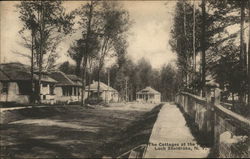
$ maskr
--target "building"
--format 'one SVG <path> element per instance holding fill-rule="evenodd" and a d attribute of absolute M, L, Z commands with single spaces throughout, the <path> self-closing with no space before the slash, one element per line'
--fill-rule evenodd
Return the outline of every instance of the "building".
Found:
<path fill-rule="evenodd" d="M 27 104 L 31 103 L 32 99 L 35 99 L 34 102 L 37 102 L 39 97 L 38 95 L 38 91 L 40 88 L 40 95 L 41 103 L 47 104 L 62 103 L 67 103 L 80 102 L 81 98 L 82 82 L 80 78 L 75 75 L 67 75 L 60 71 L 52 71 L 48 73 L 43 72 L 41 78 L 41 83 L 39 87 L 38 82 L 39 77 L 37 73 L 34 73 L 33 78 L 33 85 L 31 78 L 30 67 L 19 63 L 7 63 L 5 64 L 0 64 L 0 103 L 10 103 Z M 114 89 L 101 82 L 100 83 L 100 95 L 103 100 L 107 102 L 118 102 L 118 92 Z M 98 82 L 95 82 L 90 85 L 86 87 L 84 97 L 85 100 L 89 96 L 93 97 L 97 96 L 97 92 Z"/>
<path fill-rule="evenodd" d="M 150 87 L 147 87 L 143 89 L 136 93 L 136 101 L 139 102 L 154 103 L 160 103 L 161 101 L 161 93 L 157 91 Z"/>
<path fill-rule="evenodd" d="M 55 98 L 57 103 L 68 103 L 77 102 L 81 101 L 81 89 L 82 85 L 81 83 L 81 79 L 74 75 L 67 75 L 64 73 L 60 71 L 54 71 L 49 73 L 49 76 L 57 81 L 58 81 L 55 86 Z M 85 96 L 86 98 L 86 95 Z"/>
<path fill-rule="evenodd" d="M 118 91 L 102 82 L 100 82 L 100 90 L 99 88 L 100 97 L 106 102 L 118 102 L 118 100 L 119 96 Z M 93 83 L 85 87 L 87 88 L 85 89 L 87 94 L 89 93 L 89 96 L 92 97 L 97 97 L 98 95 L 98 82 L 94 81 L 93 82 Z"/>
<path fill-rule="evenodd" d="M 12 103 L 27 104 L 31 102 L 31 98 L 35 99 L 39 98 L 38 97 L 34 95 L 38 95 L 38 82 L 39 76 L 36 74 L 33 75 L 33 80 L 34 92 L 32 91 L 32 87 L 31 74 L 29 68 L 29 66 L 24 65 L 20 63 L 7 63 L 5 64 L 0 64 L 0 102 L 3 103 Z M 41 103 L 52 104 L 55 102 L 54 87 L 57 81 L 51 78 L 47 75 L 46 74 L 42 74 L 40 88 L 40 95 Z"/>

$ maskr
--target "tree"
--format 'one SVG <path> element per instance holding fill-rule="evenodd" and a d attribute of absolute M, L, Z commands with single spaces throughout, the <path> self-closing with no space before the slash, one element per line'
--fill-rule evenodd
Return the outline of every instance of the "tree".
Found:
<path fill-rule="evenodd" d="M 163 66 L 160 72 L 160 80 L 159 82 L 161 86 L 160 91 L 162 94 L 162 100 L 167 101 L 173 101 L 174 99 L 174 97 L 178 90 L 177 91 L 178 85 L 177 85 L 178 80 L 177 73 L 175 69 L 169 64 L 164 66 Z"/>
<path fill-rule="evenodd" d="M 34 94 L 34 63 L 35 45 L 35 40 L 38 29 L 38 25 L 35 20 L 35 16 L 31 9 L 30 5 L 27 3 L 21 2 L 21 4 L 16 6 L 19 9 L 20 13 L 19 19 L 23 22 L 23 26 L 19 33 L 22 37 L 25 43 L 22 45 L 24 46 L 29 49 L 30 49 L 31 53 L 30 59 L 31 65 L 30 69 L 31 75 L 32 94 Z M 28 36 L 32 39 L 27 39 L 29 38 L 25 36 L 25 31 L 31 32 L 30 33 Z M 35 102 L 32 100 L 34 99 L 32 95 L 31 99 L 31 103 Z"/>
<path fill-rule="evenodd" d="M 201 38 L 202 42 L 201 40 L 202 57 L 201 56 L 202 61 L 201 65 L 202 71 L 201 70 L 202 76 L 200 77 L 202 77 L 201 81 L 202 89 L 202 94 L 203 92 L 202 96 L 205 96 L 204 91 L 204 89 L 206 81 L 206 52 L 205 54 L 206 50 L 206 43 L 205 39 L 206 35 L 206 0 L 202 0 L 201 9 L 202 7 L 202 31 Z"/>
<path fill-rule="evenodd" d="M 32 34 L 31 34 L 33 45 L 36 47 L 31 49 L 33 50 L 32 59 L 35 51 L 37 56 L 36 60 L 38 67 L 38 71 L 39 78 L 37 86 L 37 99 L 40 103 L 40 87 L 44 61 L 44 55 L 49 54 L 46 68 L 49 68 L 55 61 L 50 59 L 57 56 L 55 56 L 56 47 L 61 41 L 66 34 L 70 33 L 70 29 L 73 24 L 71 21 L 73 15 L 69 14 L 65 14 L 64 8 L 62 6 L 62 1 L 23 1 L 16 7 L 19 9 L 20 17 L 21 21 L 24 22 L 24 28 L 31 30 Z"/>
<path fill-rule="evenodd" d="M 128 12 L 121 7 L 117 2 L 107 2 L 103 1 L 101 5 L 101 17 L 100 17 L 102 20 L 100 29 L 101 31 L 101 35 L 100 39 L 101 43 L 101 47 L 98 58 L 99 63 L 98 64 L 98 94 L 99 96 L 100 84 L 100 72 L 104 65 L 104 61 L 105 59 L 111 51 L 111 50 L 114 46 L 114 42 L 125 35 L 124 33 L 128 30 L 130 24 L 129 19 Z M 112 53 L 110 57 L 114 56 Z"/>
<path fill-rule="evenodd" d="M 249 29 L 248 33 L 249 31 L 248 36 L 248 70 L 247 68 L 248 72 L 247 74 L 248 76 L 248 81 L 247 79 L 248 83 L 248 107 L 250 107 L 250 3 L 248 0 L 248 14 L 249 12 L 248 17 Z"/>
<path fill-rule="evenodd" d="M 172 38 L 169 42 L 171 46 L 173 51 L 177 53 L 177 58 L 178 58 L 177 62 L 178 68 L 179 68 L 183 78 L 182 83 L 187 87 L 190 82 L 188 82 L 188 80 L 192 71 L 194 71 L 191 67 L 191 60 L 194 51 L 193 44 L 193 25 L 189 19 L 193 19 L 194 15 L 193 14 L 193 6 L 185 1 L 178 1 L 177 3 L 174 21 L 173 28 L 171 31 Z M 197 23 L 200 23 L 200 14 L 199 10 L 197 10 L 195 15 L 197 20 Z M 200 45 L 195 45 L 195 51 L 196 53 L 200 49 Z M 195 43 L 200 44 L 200 38 L 201 37 L 197 36 Z M 200 28 L 197 27 L 196 31 L 196 35 L 200 33 Z"/>
<path fill-rule="evenodd" d="M 240 18 L 241 16 L 240 23 L 240 70 L 239 68 L 240 72 L 244 75 L 242 76 L 246 75 L 246 64 L 245 60 L 246 60 L 245 56 L 246 50 L 245 51 L 244 34 L 244 30 L 245 14 L 245 6 L 247 1 L 243 0 L 241 0 L 240 3 Z M 244 99 L 245 91 L 239 91 L 239 99 L 242 104 L 244 101 Z M 242 85 L 239 87 L 242 89 L 244 89 L 245 84 L 245 80 L 244 80 L 245 78 L 243 77 L 243 80 L 241 80 Z"/>
<path fill-rule="evenodd" d="M 58 69 L 66 74 L 72 74 L 73 71 L 74 73 L 75 66 L 70 64 L 67 60 L 66 62 L 62 63 L 58 68 Z"/>
<path fill-rule="evenodd" d="M 126 40 L 122 37 L 121 37 L 115 41 L 114 42 L 114 49 L 116 53 L 117 57 L 117 63 L 118 67 L 116 71 L 117 71 L 117 73 L 115 79 L 115 86 L 118 91 L 120 95 L 122 100 L 125 99 L 126 99 L 126 91 L 127 87 L 126 83 L 128 83 L 128 76 L 127 71 L 126 73 L 128 67 L 133 65 L 132 62 L 131 61 L 128 61 L 127 57 L 126 59 L 127 49 L 128 45 Z M 131 69 L 130 71 L 132 71 Z"/>
<path fill-rule="evenodd" d="M 192 74 L 199 75 L 195 72 L 192 72 L 190 68 L 191 66 L 188 60 L 192 54 L 191 52 L 201 52 L 201 59 L 202 67 L 201 76 L 203 80 L 199 80 L 201 84 L 196 83 L 198 80 L 192 80 L 197 84 L 189 83 L 193 86 L 191 87 L 200 85 L 202 87 L 204 86 L 205 76 L 212 70 L 206 71 L 210 69 L 208 63 L 212 61 L 216 63 L 217 59 L 216 58 L 220 56 L 220 51 L 215 51 L 220 46 L 226 45 L 228 41 L 233 40 L 237 38 L 238 32 L 228 35 L 227 28 L 231 26 L 240 22 L 240 17 L 234 14 L 239 10 L 239 5 L 237 1 L 231 1 L 227 3 L 224 1 L 207 0 L 205 4 L 205 0 L 201 5 L 202 9 L 195 9 L 193 4 L 192 5 L 186 1 L 178 1 L 177 4 L 173 28 L 172 33 L 172 39 L 170 40 L 170 44 L 172 48 L 177 54 L 178 59 L 176 64 L 182 73 L 182 77 L 184 78 L 186 74 Z M 195 36 L 188 33 L 193 33 L 194 25 L 193 21 L 187 20 L 186 23 L 186 36 L 183 35 L 184 29 L 183 22 L 184 14 L 183 3 L 185 3 L 185 13 L 186 19 L 195 19 Z M 186 53 L 183 51 L 185 42 L 185 47 Z M 194 47 L 194 43 L 195 45 L 195 50 Z M 196 57 L 192 57 L 194 59 Z"/>
<path fill-rule="evenodd" d="M 69 55 L 70 55 L 72 59 L 76 61 L 76 72 L 77 74 L 81 74 L 82 82 L 81 103 L 83 106 L 84 102 L 84 94 L 86 85 L 87 71 L 87 66 L 88 62 L 91 63 L 91 59 L 96 57 L 96 55 L 99 49 L 98 29 L 99 21 L 97 7 L 99 2 L 95 1 L 90 1 L 74 11 L 74 14 L 79 16 L 80 18 L 79 25 L 80 23 L 80 28 L 82 31 L 82 38 L 77 41 L 75 45 L 74 43 L 73 45 L 69 51 Z M 82 71 L 79 70 L 82 68 Z"/>
<path fill-rule="evenodd" d="M 152 67 L 149 61 L 143 58 L 139 60 L 138 63 L 137 68 L 139 68 L 139 72 L 137 73 L 139 73 L 140 81 L 141 81 L 139 86 L 142 88 L 147 87 L 145 86 L 150 86 L 151 80 Z"/>
<path fill-rule="evenodd" d="M 102 1 L 104 2 L 94 1 L 90 1 L 83 5 L 78 9 L 74 11 L 75 15 L 79 16 L 80 18 L 79 24 L 82 31 L 82 37 L 79 41 L 72 45 L 71 49 L 69 51 L 71 58 L 75 60 L 77 67 L 76 66 L 77 71 L 75 72 L 79 72 L 80 66 L 82 64 L 82 76 L 83 86 L 82 91 L 84 91 L 87 77 L 87 65 L 92 67 L 93 61 L 97 61 L 97 70 L 96 68 L 98 79 L 98 93 L 99 95 L 100 82 L 100 74 L 104 66 L 105 62 L 105 58 L 108 56 L 112 57 L 115 56 L 114 47 L 114 42 L 123 37 L 128 28 L 128 13 L 116 2 L 110 2 Z M 84 92 L 82 92 L 82 101 L 83 99 Z"/>

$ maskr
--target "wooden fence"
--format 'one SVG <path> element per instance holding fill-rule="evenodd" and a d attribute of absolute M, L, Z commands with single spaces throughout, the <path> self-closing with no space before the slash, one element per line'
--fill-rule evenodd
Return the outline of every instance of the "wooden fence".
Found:
<path fill-rule="evenodd" d="M 250 120 L 242 116 L 231 111 L 220 105 L 220 102 L 215 102 L 215 100 L 210 100 L 217 97 L 210 96 L 206 98 L 202 98 L 186 92 L 182 92 L 177 95 L 175 100 L 176 104 L 177 104 L 181 107 L 185 114 L 189 116 L 198 128 L 198 131 L 206 136 L 212 146 L 212 148 L 214 151 L 215 157 L 228 158 L 245 158 L 250 157 Z"/>

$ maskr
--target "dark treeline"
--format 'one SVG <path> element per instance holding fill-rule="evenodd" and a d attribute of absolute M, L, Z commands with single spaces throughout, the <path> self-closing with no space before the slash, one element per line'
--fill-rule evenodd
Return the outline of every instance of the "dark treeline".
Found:
<path fill-rule="evenodd" d="M 180 0 L 177 2 L 172 33 L 172 38 L 169 42 L 172 47 L 173 51 L 177 53 L 177 63 L 178 69 L 181 74 L 181 85 L 183 90 L 188 91 L 195 94 L 204 96 L 204 89 L 210 84 L 217 86 L 222 90 L 222 100 L 227 103 L 231 103 L 236 107 L 232 107 L 237 111 L 242 108 L 242 112 L 248 112 L 244 110 L 249 110 L 250 96 L 249 98 L 250 88 L 249 83 L 250 79 L 249 68 L 249 56 L 250 52 L 249 37 L 249 33 L 246 34 L 250 28 L 246 23 L 249 23 L 250 16 L 250 2 L 246 0 L 222 0 L 220 1 L 214 0 L 190 1 L 184 0 Z M 248 107 L 246 106 L 248 102 Z"/>
<path fill-rule="evenodd" d="M 58 57 L 57 46 L 67 37 L 69 37 L 76 33 L 81 35 L 80 39 L 75 39 L 68 50 L 68 54 L 76 64 L 75 74 L 82 78 L 81 104 L 84 104 L 84 93 L 87 80 L 87 73 L 97 67 L 98 80 L 105 63 L 105 59 L 114 56 L 119 56 L 126 50 L 126 36 L 131 24 L 128 12 L 123 7 L 121 3 L 113 1 L 96 1 L 92 0 L 82 4 L 77 8 L 67 14 L 62 1 L 22 1 L 16 6 L 19 13 L 19 18 L 22 23 L 22 27 L 19 33 L 23 39 L 23 43 L 22 45 L 30 50 L 30 55 L 26 56 L 30 58 L 31 70 L 31 81 L 33 81 L 33 75 L 34 71 L 38 70 L 39 80 L 38 84 L 32 90 L 37 93 L 37 99 L 40 103 L 40 87 L 42 72 L 51 70 L 55 68 L 55 62 Z M 98 81 L 98 95 L 100 88 L 100 84 Z"/>
<path fill-rule="evenodd" d="M 131 101 L 135 100 L 136 96 L 136 92 L 148 86 L 150 86 L 155 89 L 161 92 L 162 97 L 162 101 L 173 101 L 179 87 L 178 83 L 180 83 L 178 80 L 179 78 L 175 68 L 170 64 L 162 66 L 160 69 L 153 69 L 149 61 L 143 58 L 136 63 L 132 61 L 132 60 L 128 58 L 124 58 L 122 62 L 119 60 L 109 68 L 103 68 L 100 73 L 100 81 L 108 84 L 108 80 L 110 80 L 110 86 L 114 88 L 119 92 L 121 100 L 124 101 L 126 100 L 126 87 L 127 89 L 127 100 Z M 67 62 L 62 63 L 59 67 L 60 70 L 68 74 L 70 74 L 76 70 L 76 66 Z M 89 71 L 87 74 L 87 84 L 92 83 L 93 80 L 98 82 L 98 69 L 96 66 L 91 73 Z"/>
<path fill-rule="evenodd" d="M 75 62 L 72 66 L 69 62 L 65 62 L 58 68 L 62 71 L 68 74 L 74 74 L 82 78 L 82 83 L 81 104 L 84 104 L 84 93 L 86 86 L 94 80 L 98 82 L 98 95 L 100 88 L 100 81 L 105 83 L 118 90 L 121 100 L 135 100 L 136 92 L 148 86 L 150 86 L 161 92 L 163 101 L 169 101 L 174 99 L 174 95 L 177 90 L 177 74 L 175 70 L 171 65 L 167 65 L 158 70 L 153 69 L 149 61 L 142 59 L 135 63 L 127 57 L 127 49 L 128 45 L 127 38 L 130 27 L 133 24 L 130 18 L 127 10 L 123 7 L 122 3 L 113 1 L 96 1 L 92 0 L 82 4 L 77 8 L 67 14 L 62 1 L 22 1 L 16 6 L 20 16 L 19 17 L 23 25 L 19 33 L 23 40 L 23 46 L 30 50 L 30 55 L 26 56 L 30 58 L 31 70 L 31 74 L 38 70 L 39 80 L 40 84 L 42 72 L 50 71 L 56 68 L 55 63 L 58 57 L 57 47 L 66 37 L 70 37 L 74 34 L 81 34 L 80 38 L 73 40 L 68 51 L 68 56 Z M 117 58 L 116 62 L 108 70 L 105 66 L 110 58 Z M 37 96 L 40 97 L 39 83 L 33 90 L 37 89 Z M 31 79 L 33 82 L 33 75 Z"/>

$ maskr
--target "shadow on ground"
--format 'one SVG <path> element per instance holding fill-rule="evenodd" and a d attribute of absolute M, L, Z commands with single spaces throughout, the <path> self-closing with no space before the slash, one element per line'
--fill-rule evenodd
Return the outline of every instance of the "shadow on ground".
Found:
<path fill-rule="evenodd" d="M 69 107 L 65 106 L 55 107 L 35 108 L 14 110 L 5 112 L 2 117 L 1 132 L 1 157 L 4 158 L 85 158 L 102 157 L 103 155 L 116 156 L 140 144 L 147 142 L 150 136 L 152 128 L 157 116 L 160 106 L 156 107 L 150 112 L 150 109 L 146 111 L 128 110 L 96 109 L 88 109 L 78 106 L 73 106 Z"/>
<path fill-rule="evenodd" d="M 190 130 L 190 131 L 195 138 L 197 142 L 200 146 L 205 148 L 206 147 L 210 147 L 211 149 L 209 155 L 208 153 L 208 158 L 214 158 L 215 156 L 215 150 L 213 148 L 213 139 L 212 134 L 208 134 L 200 131 L 197 125 L 196 124 L 194 119 L 186 113 L 185 112 L 184 110 L 180 105 L 176 104 L 177 105 L 179 109 L 182 113 L 186 121 L 186 124 Z"/>
<path fill-rule="evenodd" d="M 113 142 L 106 143 L 100 148 L 104 150 L 106 156 L 118 157 L 120 155 L 142 144 L 148 144 L 149 139 L 155 122 L 157 118 L 159 112 L 163 104 L 160 104 L 154 108 L 149 112 L 148 112 L 143 115 L 137 120 L 129 125 L 125 128 L 120 131 L 119 136 L 118 134 L 114 134 L 114 140 L 110 140 Z"/>

